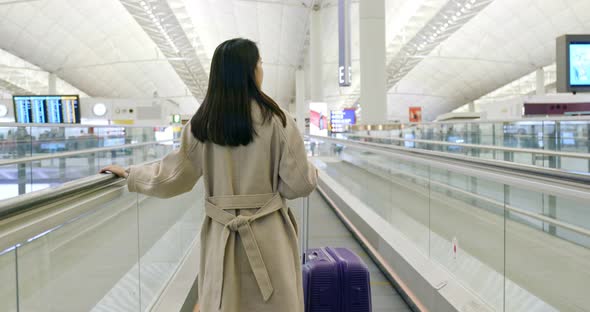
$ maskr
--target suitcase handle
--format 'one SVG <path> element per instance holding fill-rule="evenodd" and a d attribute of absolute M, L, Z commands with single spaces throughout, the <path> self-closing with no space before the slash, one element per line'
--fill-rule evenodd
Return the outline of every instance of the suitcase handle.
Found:
<path fill-rule="evenodd" d="M 304 259 L 305 264 L 305 253 L 308 249 L 309 221 L 309 197 L 305 197 L 300 199 L 300 203 L 301 211 L 300 210 L 301 223 L 299 236 L 300 246 L 300 255 L 302 255 Z"/>
<path fill-rule="evenodd" d="M 309 256 L 309 260 L 312 260 L 318 258 L 319 254 L 315 251 L 310 254 L 303 253 L 303 264 L 306 264 Z"/>

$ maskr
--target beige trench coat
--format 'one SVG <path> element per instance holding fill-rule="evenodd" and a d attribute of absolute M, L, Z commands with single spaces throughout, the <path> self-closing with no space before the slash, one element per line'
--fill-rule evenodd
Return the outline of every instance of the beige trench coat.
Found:
<path fill-rule="evenodd" d="M 284 200 L 307 196 L 316 188 L 315 168 L 308 163 L 303 141 L 291 116 L 287 114 L 287 126 L 283 127 L 278 117 L 263 125 L 259 106 L 252 102 L 252 114 L 257 134 L 254 141 L 247 146 L 227 147 L 197 141 L 191 133 L 189 124 L 183 129 L 180 149 L 169 154 L 160 161 L 151 165 L 131 167 L 128 179 L 128 186 L 130 191 L 163 198 L 171 197 L 191 190 L 199 178 L 203 176 L 207 197 L 205 203 L 206 216 L 201 229 L 201 258 L 198 284 L 200 309 L 204 312 L 221 311 L 225 312 L 256 311 L 300 312 L 304 310 L 301 269 L 297 239 L 297 225 Z"/>

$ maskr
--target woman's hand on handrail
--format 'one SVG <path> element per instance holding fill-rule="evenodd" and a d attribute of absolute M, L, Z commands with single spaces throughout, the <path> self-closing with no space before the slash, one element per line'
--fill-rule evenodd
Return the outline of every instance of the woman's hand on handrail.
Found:
<path fill-rule="evenodd" d="M 112 173 L 118 176 L 123 178 L 127 178 L 128 177 L 128 173 L 124 168 L 117 165 L 109 165 L 105 167 L 101 169 L 100 169 L 99 173 Z"/>

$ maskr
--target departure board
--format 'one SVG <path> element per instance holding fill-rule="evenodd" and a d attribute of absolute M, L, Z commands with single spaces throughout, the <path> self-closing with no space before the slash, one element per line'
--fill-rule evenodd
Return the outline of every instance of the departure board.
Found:
<path fill-rule="evenodd" d="M 61 96 L 61 100 L 63 115 L 63 123 L 80 123 L 80 119 L 79 100 L 78 96 Z"/>
<path fill-rule="evenodd" d="M 48 97 L 47 99 L 46 106 L 46 110 L 48 113 L 48 117 L 49 123 L 61 123 L 63 122 L 63 118 L 62 103 L 59 97 Z"/>
<path fill-rule="evenodd" d="M 61 96 L 14 96 L 13 99 L 17 123 L 52 123 L 56 124 L 63 123 L 80 123 L 80 108 L 79 97 L 76 95 L 65 95 Z"/>
<path fill-rule="evenodd" d="M 14 109 L 16 117 L 16 122 L 21 123 L 32 123 L 32 112 L 31 101 L 29 97 L 13 97 L 14 105 Z"/>
<path fill-rule="evenodd" d="M 34 123 L 47 123 L 47 113 L 45 107 L 45 100 L 41 98 L 31 98 L 30 103 L 31 101 L 32 113 L 33 111 L 32 118 Z"/>

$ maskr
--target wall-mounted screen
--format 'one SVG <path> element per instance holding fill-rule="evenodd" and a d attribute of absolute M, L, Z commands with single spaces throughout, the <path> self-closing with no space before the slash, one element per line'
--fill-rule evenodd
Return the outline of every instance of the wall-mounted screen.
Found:
<path fill-rule="evenodd" d="M 13 96 L 13 99 L 16 122 L 21 123 L 52 123 L 57 124 L 62 123 L 75 124 L 80 123 L 80 103 L 78 95 L 41 96 L 35 95 L 30 96 Z"/>
<path fill-rule="evenodd" d="M 356 123 L 356 109 L 345 109 L 343 110 L 337 110 L 331 111 L 330 116 L 331 132 L 336 133 L 346 132 L 345 131 L 347 127 Z"/>
<path fill-rule="evenodd" d="M 556 39 L 556 90 L 563 93 L 590 92 L 590 35 L 564 35 Z"/>
<path fill-rule="evenodd" d="M 17 123 L 32 123 L 33 119 L 32 116 L 33 114 L 30 97 L 13 97 L 15 117 Z"/>
<path fill-rule="evenodd" d="M 570 66 L 569 75 L 569 80 L 570 86 L 590 86 L 590 42 L 585 42 L 581 43 L 575 42 L 571 42 L 569 45 L 569 62 Z"/>

